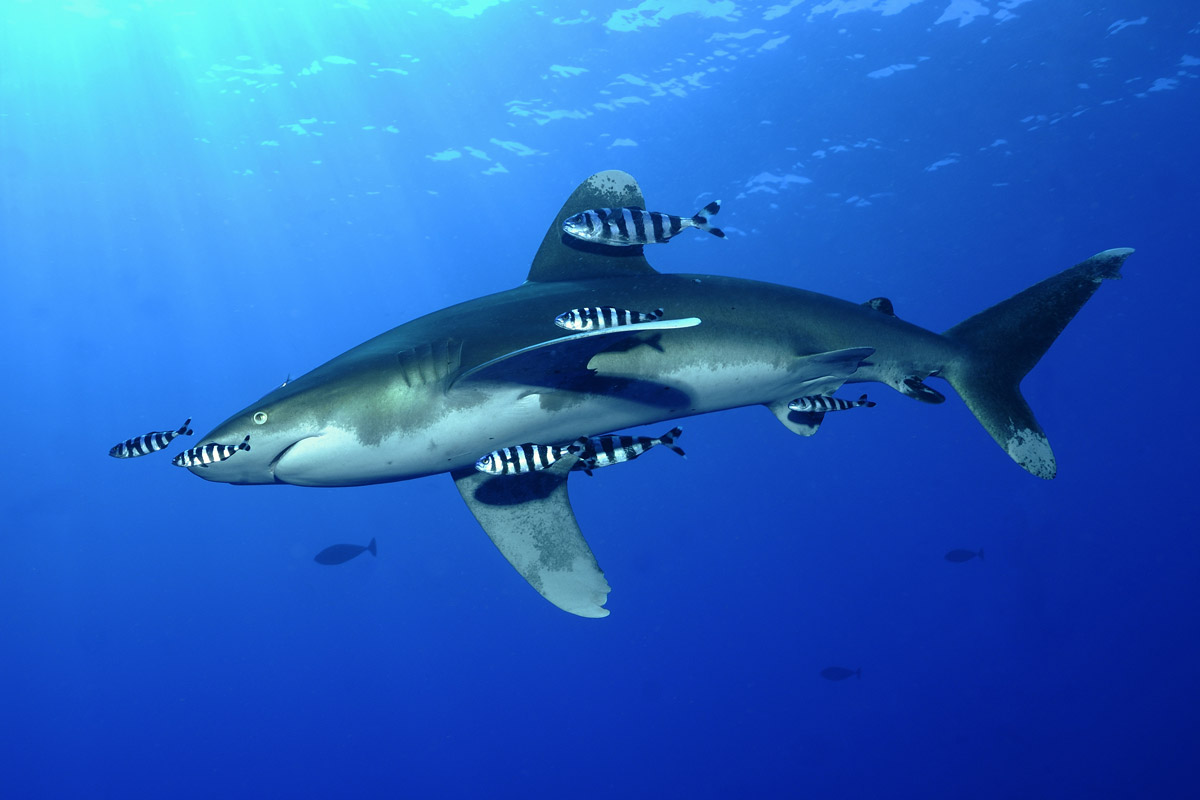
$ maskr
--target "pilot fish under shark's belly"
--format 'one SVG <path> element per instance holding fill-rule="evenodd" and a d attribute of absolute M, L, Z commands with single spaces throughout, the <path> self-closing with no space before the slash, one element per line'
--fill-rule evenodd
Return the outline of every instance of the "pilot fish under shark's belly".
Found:
<path fill-rule="evenodd" d="M 884 297 L 859 304 L 784 286 L 731 277 L 659 274 L 636 248 L 613 248 L 583 242 L 562 232 L 563 219 L 592 208 L 646 208 L 638 184 L 624 172 L 602 172 L 584 181 L 562 208 L 542 243 L 524 285 L 432 313 L 383 333 L 272 392 L 222 423 L 201 440 L 231 442 L 252 434 L 254 450 L 192 472 L 208 480 L 227 483 L 344 486 L 397 481 L 448 471 L 477 520 L 510 563 L 548 600 L 572 614 L 600 618 L 610 588 L 570 509 L 566 480 L 576 458 L 519 474 L 493 475 L 475 470 L 476 461 L 494 450 L 527 442 L 571 442 L 585 436 L 746 405 L 765 404 L 789 431 L 811 436 L 822 422 L 823 413 L 788 408 L 796 398 L 831 396 L 845 383 L 880 382 L 920 402 L 940 402 L 944 396 L 922 382 L 932 375 L 948 381 L 995 440 L 1019 465 L 1038 477 L 1053 478 L 1056 463 L 1045 436 L 1019 391 L 1020 381 L 1104 280 L 1115 278 L 1132 249 L 1106 250 L 938 335 L 895 317 Z M 554 323 L 564 308 L 671 309 L 667 318 L 568 333 Z"/>

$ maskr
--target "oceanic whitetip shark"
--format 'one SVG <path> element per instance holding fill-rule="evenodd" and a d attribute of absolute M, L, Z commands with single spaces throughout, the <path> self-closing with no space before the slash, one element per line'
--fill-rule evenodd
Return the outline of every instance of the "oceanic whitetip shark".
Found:
<path fill-rule="evenodd" d="M 609 586 L 575 519 L 566 488 L 573 455 L 542 471 L 495 477 L 475 470 L 476 459 L 498 448 L 528 442 L 558 444 L 601 433 L 748 405 L 766 405 L 791 432 L 815 434 L 823 415 L 788 410 L 789 401 L 802 396 L 830 395 L 845 383 L 880 382 L 922 402 L 941 402 L 944 397 L 923 382 L 932 375 L 948 381 L 999 445 L 1023 468 L 1040 478 L 1052 478 L 1057 467 L 1046 437 L 1019 391 L 1019 383 L 1104 280 L 1115 278 L 1132 249 L 1108 249 L 939 334 L 898 319 L 884 298 L 859 304 L 803 290 L 740 278 L 687 274 L 660 274 L 647 263 L 641 248 L 618 248 L 581 242 L 563 234 L 564 218 L 594 208 L 647 207 L 633 177 L 613 170 L 591 176 L 576 189 L 551 225 L 523 285 L 446 308 L 389 330 L 278 388 L 224 421 L 199 442 L 237 443 L 250 436 L 251 450 L 191 472 L 209 481 L 331 487 L 399 481 L 448 472 L 481 526 L 506 558 L 535 589 L 561 609 L 585 617 L 603 617 Z M 554 318 L 572 308 L 668 309 L 665 319 L 563 336 Z"/>

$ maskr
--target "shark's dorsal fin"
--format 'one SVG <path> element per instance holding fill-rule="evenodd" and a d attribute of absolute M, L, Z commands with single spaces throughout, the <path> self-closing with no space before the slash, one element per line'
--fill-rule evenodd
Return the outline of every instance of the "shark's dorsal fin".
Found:
<path fill-rule="evenodd" d="M 641 247 L 616 247 L 587 243 L 565 234 L 562 229 L 563 220 L 574 214 L 596 208 L 634 207 L 645 208 L 645 201 L 636 180 L 625 172 L 613 170 L 596 173 L 585 180 L 568 199 L 551 225 L 533 261 L 527 281 L 543 282 L 582 280 L 592 278 L 657 274 L 644 258 Z"/>
<path fill-rule="evenodd" d="M 564 374 L 577 375 L 586 370 L 588 363 L 596 354 L 624 338 L 639 333 L 694 327 L 702 322 L 699 318 L 690 317 L 680 319 L 651 321 L 573 334 L 537 343 L 500 356 L 466 370 L 452 379 L 451 388 L 468 378 L 478 378 L 533 383 L 543 387 L 547 378 Z"/>
<path fill-rule="evenodd" d="M 886 297 L 876 297 L 862 303 L 862 305 L 889 316 L 895 316 L 894 306 L 891 300 Z"/>
<path fill-rule="evenodd" d="M 443 380 L 461 367 L 462 342 L 453 338 L 421 345 L 397 353 L 398 368 L 401 376 L 410 387 L 432 383 Z"/>
<path fill-rule="evenodd" d="M 570 454 L 547 469 L 514 476 L 492 476 L 469 467 L 452 472 L 456 485 L 471 511 L 501 553 L 536 590 L 557 607 L 576 615 L 594 618 L 607 616 L 609 612 L 604 607 L 610 588 L 579 528 L 567 494 L 567 475 L 579 458 Z"/>

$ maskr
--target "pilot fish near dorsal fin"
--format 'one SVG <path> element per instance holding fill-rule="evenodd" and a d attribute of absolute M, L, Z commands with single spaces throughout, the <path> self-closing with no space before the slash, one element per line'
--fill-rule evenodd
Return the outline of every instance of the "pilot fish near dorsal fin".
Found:
<path fill-rule="evenodd" d="M 582 183 L 565 203 L 552 223 L 533 261 L 527 280 L 537 282 L 569 281 L 593 278 L 658 274 L 643 257 L 641 246 L 616 249 L 577 240 L 563 232 L 562 226 L 565 219 L 575 214 L 595 208 L 646 207 L 643 195 L 635 179 L 625 172 L 612 170 L 594 174 Z"/>
<path fill-rule="evenodd" d="M 428 384 L 443 380 L 461 367 L 462 342 L 454 339 L 447 339 L 437 342 L 423 344 L 397 353 L 398 369 L 401 376 L 408 386 L 412 387 Z"/>

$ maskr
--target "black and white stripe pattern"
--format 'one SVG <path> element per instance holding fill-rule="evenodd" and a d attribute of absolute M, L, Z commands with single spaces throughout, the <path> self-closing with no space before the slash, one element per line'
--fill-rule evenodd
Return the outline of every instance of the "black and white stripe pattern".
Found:
<path fill-rule="evenodd" d="M 137 437 L 128 439 L 110 449 L 109 456 L 116 458 L 131 458 L 145 455 L 166 448 L 174 438 L 180 435 L 192 435 L 193 431 L 189 426 L 192 418 L 188 418 L 179 429 L 172 431 L 151 432 Z"/>
<path fill-rule="evenodd" d="M 682 433 L 682 428 L 676 427 L 659 437 L 650 437 L 609 434 L 587 438 L 586 448 L 579 462 L 572 468 L 586 471 L 590 475 L 592 470 L 633 460 L 657 445 L 664 445 L 681 456 L 685 456 L 685 452 L 674 442 Z"/>
<path fill-rule="evenodd" d="M 585 332 L 659 320 L 666 313 L 662 307 L 646 313 L 611 307 L 587 307 L 573 309 L 558 315 L 555 319 L 556 325 L 569 331 Z"/>
<path fill-rule="evenodd" d="M 709 224 L 709 219 L 720 211 L 720 201 L 714 201 L 689 218 L 645 210 L 636 207 L 602 208 L 587 210 L 567 218 L 563 223 L 563 231 L 578 239 L 614 246 L 636 246 L 654 243 L 665 243 L 686 228 L 696 227 L 721 238 L 725 237 L 724 231 Z"/>
<path fill-rule="evenodd" d="M 546 469 L 565 456 L 582 453 L 588 439 L 582 438 L 571 444 L 564 446 L 555 446 L 526 443 L 496 450 L 478 459 L 475 466 L 478 471 L 494 475 L 518 475 Z"/>
<path fill-rule="evenodd" d="M 223 445 L 216 443 L 209 443 L 192 448 L 176 456 L 172 463 L 177 466 L 186 467 L 200 466 L 206 467 L 213 463 L 223 461 L 229 458 L 239 451 L 250 451 L 249 441 L 250 437 L 248 434 L 239 445 Z"/>
<path fill-rule="evenodd" d="M 867 400 L 867 395 L 863 393 L 858 400 L 852 401 L 843 399 L 828 395 L 816 395 L 797 398 L 789 403 L 788 408 L 792 411 L 804 413 L 824 413 L 834 411 L 845 410 L 858 407 L 874 407 L 877 403 Z"/>

